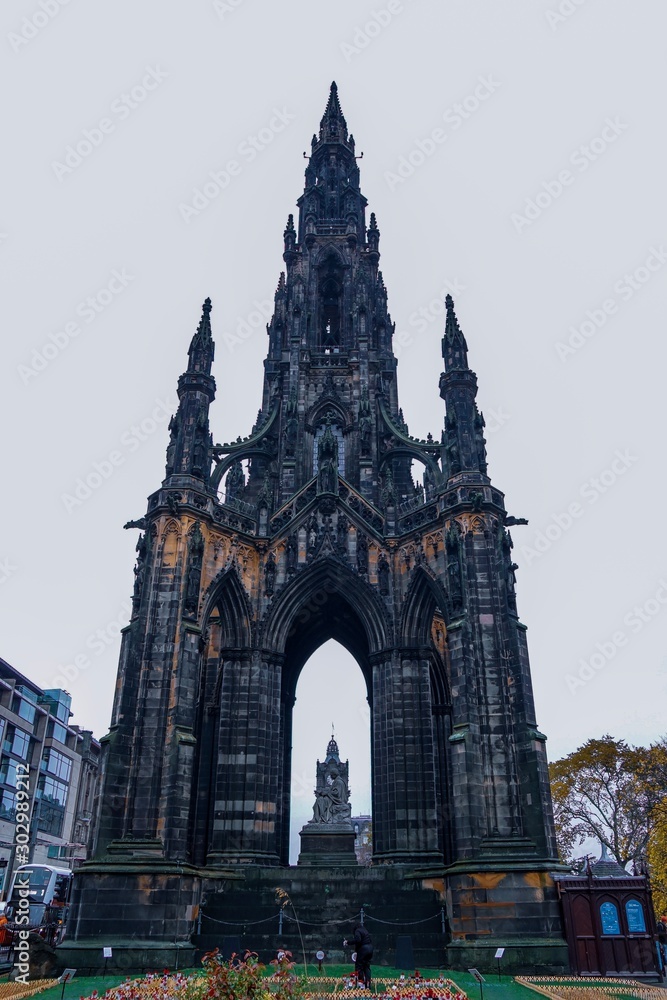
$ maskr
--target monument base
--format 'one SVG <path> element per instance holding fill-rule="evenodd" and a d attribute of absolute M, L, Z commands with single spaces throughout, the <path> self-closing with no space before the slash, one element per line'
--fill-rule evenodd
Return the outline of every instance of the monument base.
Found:
<path fill-rule="evenodd" d="M 109 862 L 89 862 L 75 873 L 73 899 L 65 939 L 56 951 L 60 965 L 95 971 L 104 966 L 103 946 L 113 946 L 108 971 L 136 972 L 196 965 L 202 953 L 220 947 L 223 953 L 257 951 L 265 963 L 281 948 L 291 951 L 299 963 L 323 949 L 328 961 L 351 963 L 351 949 L 343 947 L 363 909 L 364 921 L 374 940 L 374 966 L 393 965 L 405 952 L 398 946 L 408 939 L 416 968 L 480 968 L 483 973 L 495 971 L 495 949 L 505 947 L 501 970 L 508 974 L 527 973 L 560 974 L 567 971 L 568 961 L 555 886 L 546 861 L 504 863 L 476 860 L 444 869 L 440 866 L 322 864 L 325 851 L 317 851 L 317 863 L 286 868 L 251 865 L 229 870 L 194 867 L 147 858 Z"/>
<path fill-rule="evenodd" d="M 332 824 L 321 825 L 310 823 L 304 826 L 300 832 L 301 844 L 301 850 L 297 862 L 299 866 L 334 867 L 356 865 L 358 864 L 354 847 L 355 835 L 353 828 L 347 824 L 337 827 Z"/>
<path fill-rule="evenodd" d="M 137 973 L 162 969 L 192 967 L 198 963 L 192 937 L 196 929 L 203 888 L 245 880 L 243 874 L 211 867 L 201 868 L 181 862 L 170 862 L 160 856 L 161 844 L 156 840 L 113 841 L 105 858 L 84 863 L 75 873 L 65 937 L 56 950 L 56 959 L 60 967 L 77 968 L 81 973 L 96 974 L 106 966 L 108 973 Z M 105 962 L 102 947 L 112 947 L 112 956 Z"/>
<path fill-rule="evenodd" d="M 394 966 L 405 952 L 398 945 L 408 940 L 415 968 L 466 969 L 474 965 L 486 974 L 496 972 L 495 950 L 500 946 L 506 948 L 501 970 L 507 974 L 564 974 L 568 968 L 567 946 L 562 934 L 556 889 L 544 862 L 518 871 L 499 866 L 490 872 L 478 861 L 470 872 L 448 875 L 442 867 L 399 865 L 346 866 L 300 865 L 285 869 L 245 868 L 244 880 L 224 885 L 210 884 L 202 899 L 200 935 L 192 939 L 203 952 L 221 944 L 220 933 L 237 934 L 236 948 L 258 951 L 262 960 L 268 962 L 279 948 L 288 949 L 300 963 L 304 954 L 309 962 L 319 949 L 325 950 L 327 963 L 351 963 L 351 948 L 343 948 L 363 910 L 364 922 L 374 941 L 374 966 Z"/>

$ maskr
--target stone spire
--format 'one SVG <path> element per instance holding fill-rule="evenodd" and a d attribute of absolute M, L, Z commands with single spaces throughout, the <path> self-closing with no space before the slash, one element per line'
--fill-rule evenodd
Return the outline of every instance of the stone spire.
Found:
<path fill-rule="evenodd" d="M 214 344 L 212 339 L 210 317 L 212 307 L 211 299 L 207 297 L 202 307 L 202 316 L 196 332 L 193 337 L 188 352 L 189 356 L 188 373 L 203 373 L 210 375 L 212 362 L 214 358 Z"/>
<path fill-rule="evenodd" d="M 331 84 L 328 102 L 323 116 L 320 123 L 319 137 L 321 141 L 341 141 L 346 142 L 348 138 L 347 124 L 342 111 L 338 95 L 337 85 L 334 80 Z"/>
<path fill-rule="evenodd" d="M 192 486 L 192 479 L 208 486 L 210 474 L 212 441 L 209 428 L 209 407 L 215 396 L 215 380 L 211 374 L 211 367 L 214 356 L 214 345 L 211 332 L 210 314 L 212 307 L 210 297 L 203 303 L 201 320 L 191 342 L 188 353 L 189 358 L 187 370 L 179 379 L 178 385 L 179 407 L 169 423 L 170 439 L 167 450 L 165 486 Z"/>
<path fill-rule="evenodd" d="M 396 361 L 391 344 L 394 328 L 388 308 L 387 290 L 378 267 L 380 233 L 375 215 L 366 216 L 367 202 L 360 189 L 359 161 L 340 103 L 337 87 L 334 82 L 308 158 L 303 192 L 298 200 L 298 215 L 289 215 L 282 234 L 285 269 L 276 289 L 274 312 L 268 324 L 268 344 L 261 416 L 267 425 L 274 411 L 276 415 L 268 440 L 252 460 L 244 501 L 255 505 L 270 463 L 281 495 L 275 498 L 284 502 L 313 478 L 318 466 L 318 447 L 323 444 L 333 451 L 332 435 L 337 443 L 340 475 L 369 500 L 379 500 L 381 436 L 387 429 L 380 413 L 379 396 L 388 419 L 398 418 Z M 393 472 L 400 496 L 412 494 L 409 458 L 402 453 L 395 459 Z M 319 478 L 319 492 L 337 492 L 333 454 L 326 454 L 327 464 Z M 328 413 L 332 427 L 329 436 L 322 438 Z"/>
<path fill-rule="evenodd" d="M 353 136 L 348 134 L 347 125 L 341 109 L 336 85 L 332 83 L 328 102 L 320 124 L 319 135 L 313 135 L 310 159 L 306 169 L 304 194 L 299 201 L 299 243 L 313 244 L 315 234 L 346 236 L 350 246 L 365 242 L 365 224 L 364 213 L 367 202 L 360 192 L 358 167 Z M 345 229 L 337 228 L 345 222 Z"/>
<path fill-rule="evenodd" d="M 457 319 L 452 297 L 447 294 L 445 331 L 442 341 L 442 352 L 446 370 L 440 376 L 440 394 L 446 405 L 445 430 L 443 436 L 442 464 L 448 479 L 461 473 L 478 473 L 487 483 L 486 474 L 487 468 L 484 432 L 484 418 L 476 406 L 477 376 L 468 366 L 466 341 Z"/>
<path fill-rule="evenodd" d="M 467 346 L 464 335 L 460 328 L 454 308 L 454 303 L 452 296 L 448 294 L 445 299 L 446 311 L 445 333 L 442 339 L 442 355 L 445 362 L 446 371 L 457 369 L 463 370 L 468 368 L 467 353 Z"/>

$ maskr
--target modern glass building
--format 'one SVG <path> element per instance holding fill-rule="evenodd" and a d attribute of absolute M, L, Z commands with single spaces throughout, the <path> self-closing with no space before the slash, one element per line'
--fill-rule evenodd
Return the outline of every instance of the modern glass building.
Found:
<path fill-rule="evenodd" d="M 43 690 L 0 657 L 0 890 L 5 896 L 13 869 L 23 860 L 15 858 L 15 820 L 18 764 L 27 764 L 29 768 L 31 823 L 29 858 L 31 862 L 71 867 L 85 859 L 100 745 L 89 732 L 70 726 L 71 696 L 61 689 Z"/>

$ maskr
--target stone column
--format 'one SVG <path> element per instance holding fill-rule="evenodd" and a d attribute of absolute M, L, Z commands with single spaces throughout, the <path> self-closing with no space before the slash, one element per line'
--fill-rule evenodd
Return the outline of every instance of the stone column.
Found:
<path fill-rule="evenodd" d="M 279 659 L 255 650 L 224 661 L 221 696 L 218 762 L 211 849 L 207 858 L 210 864 L 249 863 L 278 864 L 279 852 L 277 817 L 282 795 L 283 766 L 279 735 L 281 731 L 281 678 L 282 664 Z"/>
<path fill-rule="evenodd" d="M 374 856 L 378 861 L 416 863 L 441 860 L 438 849 L 435 784 L 435 770 L 429 669 L 431 656 L 427 650 L 398 650 L 386 658 L 378 657 L 373 665 Z"/>
<path fill-rule="evenodd" d="M 202 637 L 200 628 L 193 622 L 186 622 L 182 625 L 177 666 L 172 676 L 169 694 L 169 706 L 162 766 L 158 829 L 164 844 L 165 856 L 171 858 L 189 858 L 191 851 L 189 840 L 191 806 L 194 802 L 196 740 L 196 703 L 202 666 Z"/>

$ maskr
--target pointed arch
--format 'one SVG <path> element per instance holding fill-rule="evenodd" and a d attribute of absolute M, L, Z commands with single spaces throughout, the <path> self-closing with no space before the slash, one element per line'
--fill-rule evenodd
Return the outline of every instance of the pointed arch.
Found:
<path fill-rule="evenodd" d="M 381 472 L 387 462 L 391 462 L 396 458 L 403 457 L 407 457 L 419 462 L 429 470 L 435 484 L 440 484 L 442 481 L 442 473 L 435 458 L 427 452 L 408 445 L 399 444 L 386 452 L 380 459 L 379 472 Z"/>
<path fill-rule="evenodd" d="M 322 559 L 300 570 L 278 595 L 261 626 L 263 636 L 272 636 L 272 648 L 278 653 L 287 654 L 295 679 L 306 660 L 326 639 L 333 638 L 346 648 L 359 662 L 370 686 L 370 655 L 386 648 L 391 643 L 390 624 L 380 598 L 368 583 L 335 558 Z"/>
<path fill-rule="evenodd" d="M 218 490 L 221 489 L 222 480 L 226 473 L 231 467 L 236 462 L 247 460 L 251 461 L 254 458 L 261 458 L 270 461 L 274 454 L 270 449 L 265 447 L 250 446 L 246 448 L 239 447 L 239 449 L 230 453 L 216 463 L 210 478 L 210 485 Z"/>
<path fill-rule="evenodd" d="M 333 257 L 336 258 L 337 263 L 342 267 L 350 267 L 340 246 L 332 242 L 328 242 L 320 247 L 314 262 L 316 267 L 320 267 Z"/>
<path fill-rule="evenodd" d="M 318 424 L 325 418 L 327 411 L 333 411 L 336 415 L 345 434 L 352 428 L 353 424 L 352 418 L 350 412 L 339 399 L 330 394 L 326 394 L 319 397 L 307 412 L 305 422 L 306 429 L 313 434 Z"/>
<path fill-rule="evenodd" d="M 431 641 L 431 624 L 437 608 L 444 614 L 446 606 L 446 595 L 436 578 L 424 565 L 415 567 L 403 605 L 400 629 L 401 641 L 406 645 L 429 645 Z"/>
<path fill-rule="evenodd" d="M 231 566 L 220 572 L 210 585 L 204 598 L 204 609 L 202 617 L 203 627 L 207 627 L 213 615 L 217 612 L 221 633 L 220 645 L 222 649 L 246 649 L 251 645 L 252 635 L 252 611 L 249 599 L 241 580 L 235 562 Z"/>
<path fill-rule="evenodd" d="M 169 534 L 175 534 L 180 541 L 182 533 L 182 525 L 180 521 L 174 518 L 170 518 L 164 525 L 161 532 L 161 540 L 164 541 Z"/>

